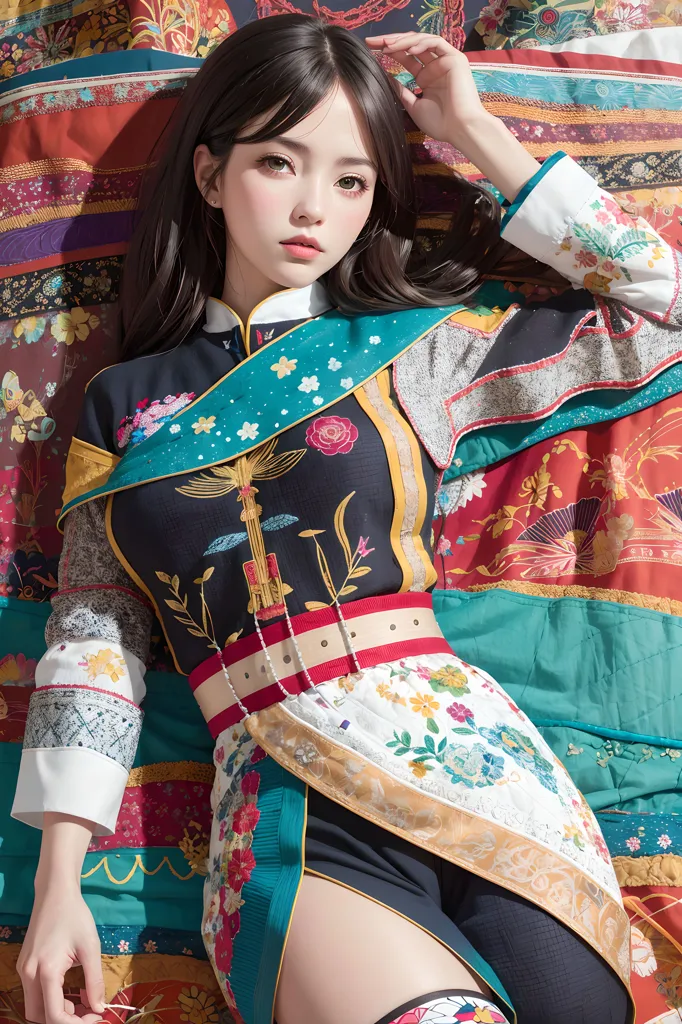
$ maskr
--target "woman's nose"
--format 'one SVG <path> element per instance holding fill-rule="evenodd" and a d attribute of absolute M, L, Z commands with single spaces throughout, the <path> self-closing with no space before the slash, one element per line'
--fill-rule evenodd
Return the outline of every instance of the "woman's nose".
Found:
<path fill-rule="evenodd" d="M 319 189 L 312 185 L 303 191 L 293 212 L 294 219 L 299 222 L 303 220 L 309 223 L 319 223 L 324 220 L 323 204 L 319 193 Z"/>

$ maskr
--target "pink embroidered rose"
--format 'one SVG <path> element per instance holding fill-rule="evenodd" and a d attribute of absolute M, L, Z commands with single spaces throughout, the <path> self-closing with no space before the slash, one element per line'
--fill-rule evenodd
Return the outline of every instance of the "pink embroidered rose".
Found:
<path fill-rule="evenodd" d="M 306 441 L 308 445 L 317 449 L 325 455 L 330 456 L 350 453 L 358 436 L 358 428 L 347 418 L 332 415 L 318 418 L 308 427 L 306 434 Z"/>
<path fill-rule="evenodd" d="M 233 817 L 232 827 L 235 833 L 239 835 L 243 835 L 252 831 L 256 826 L 260 817 L 260 812 L 254 804 L 250 803 L 241 806 L 235 813 Z"/>
<path fill-rule="evenodd" d="M 260 781 L 260 776 L 257 771 L 253 771 L 245 774 L 245 775 L 241 782 L 241 787 L 242 793 L 246 796 L 255 796 L 258 792 Z"/>
<path fill-rule="evenodd" d="M 227 880 L 230 887 L 235 891 L 240 891 L 244 884 L 248 882 L 256 865 L 255 857 L 250 849 L 243 850 L 239 849 L 235 849 L 231 854 L 227 869 Z"/>

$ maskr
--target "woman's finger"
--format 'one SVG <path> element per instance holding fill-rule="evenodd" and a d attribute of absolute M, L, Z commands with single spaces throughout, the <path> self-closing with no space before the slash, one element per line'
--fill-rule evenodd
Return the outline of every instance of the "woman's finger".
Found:
<path fill-rule="evenodd" d="M 98 1015 L 104 1011 L 105 990 L 102 967 L 101 951 L 98 943 L 91 948 L 84 946 L 77 951 L 79 960 L 83 969 L 85 982 L 86 996 L 84 1001 L 93 1012 Z"/>
<path fill-rule="evenodd" d="M 45 1014 L 45 1024 L 73 1024 L 72 1015 L 67 1012 L 66 1007 L 67 1000 L 65 999 L 63 990 L 64 974 L 53 969 L 45 968 L 41 973 L 40 977 Z"/>
<path fill-rule="evenodd" d="M 24 996 L 24 1013 L 27 1021 L 31 1024 L 45 1024 L 45 1013 L 40 982 L 37 976 L 33 971 L 29 971 L 22 965 L 21 970 L 17 964 L 17 969 L 20 974 Z"/>

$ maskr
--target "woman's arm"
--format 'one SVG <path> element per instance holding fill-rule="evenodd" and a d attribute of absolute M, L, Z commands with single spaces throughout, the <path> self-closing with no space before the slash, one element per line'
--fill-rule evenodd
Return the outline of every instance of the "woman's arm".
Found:
<path fill-rule="evenodd" d="M 414 77 L 421 91 L 419 95 L 396 83 L 400 99 L 416 125 L 429 136 L 454 146 L 485 175 L 511 204 L 502 222 L 502 236 L 526 253 L 557 270 L 575 286 L 605 297 L 597 306 L 597 327 L 617 337 L 639 319 L 634 311 L 649 314 L 665 324 L 682 325 L 682 301 L 680 297 L 680 257 L 646 221 L 632 217 L 576 163 L 563 153 L 556 153 L 540 166 L 505 126 L 482 106 L 467 58 L 440 37 L 413 32 L 366 39 L 370 47 L 397 58 Z"/>
<path fill-rule="evenodd" d="M 72 1022 L 73 1007 L 63 996 L 64 973 L 75 963 L 83 965 L 89 1006 L 100 1013 L 104 997 L 99 942 L 94 921 L 79 891 L 82 862 L 93 834 L 113 833 L 140 732 L 145 668 L 153 616 L 148 600 L 118 563 L 106 536 L 104 499 L 78 507 L 68 516 L 59 571 L 59 587 L 45 633 L 49 648 L 36 669 L 36 689 L 30 703 L 13 816 L 43 830 L 33 912 L 18 964 L 24 990 L 28 1020 L 61 1024 Z"/>

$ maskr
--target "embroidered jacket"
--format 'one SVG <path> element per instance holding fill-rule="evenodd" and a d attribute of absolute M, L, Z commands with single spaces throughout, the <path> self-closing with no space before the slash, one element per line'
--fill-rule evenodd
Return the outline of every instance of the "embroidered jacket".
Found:
<path fill-rule="evenodd" d="M 139 735 L 150 630 L 157 612 L 179 671 L 188 674 L 217 648 L 256 629 L 254 615 L 293 614 L 371 595 L 430 589 L 437 579 L 431 560 L 430 525 L 439 470 L 448 466 L 461 434 L 485 423 L 542 417 L 578 391 L 604 386 L 635 387 L 682 357 L 678 258 L 649 225 L 633 220 L 570 159 L 558 154 L 529 182 L 506 215 L 503 237 L 568 277 L 575 290 L 539 307 L 464 311 L 431 331 L 388 368 L 345 396 L 330 409 L 302 421 L 235 462 L 142 485 L 78 506 L 67 516 L 59 584 L 47 630 L 48 650 L 37 668 L 13 815 L 40 828 L 44 811 L 67 813 L 95 822 L 98 834 L 112 833 Z M 78 436 L 99 457 L 113 461 L 154 433 L 253 352 L 330 307 L 321 284 L 277 294 L 259 305 L 244 326 L 226 305 L 211 299 L 204 329 L 172 351 L 112 367 L 98 375 L 89 386 Z M 270 593 L 254 587 L 254 567 L 260 558 L 268 568 Z M 295 349 L 270 367 L 276 375 L 296 372 Z M 200 417 L 191 424 L 196 434 L 219 435 L 210 417 Z M 330 354 L 328 370 L 343 375 L 343 360 Z M 257 423 L 234 424 L 255 441 Z M 303 377 L 299 389 L 315 391 L 315 377 Z"/>

